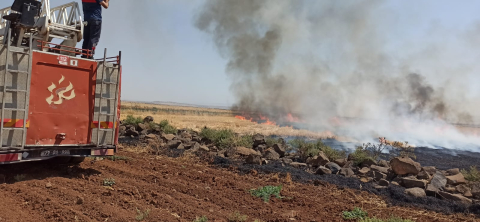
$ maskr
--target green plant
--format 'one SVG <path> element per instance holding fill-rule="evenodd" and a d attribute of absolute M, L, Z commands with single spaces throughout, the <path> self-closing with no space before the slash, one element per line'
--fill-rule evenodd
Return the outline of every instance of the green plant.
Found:
<path fill-rule="evenodd" d="M 476 181 L 480 181 L 480 173 L 476 166 L 471 166 L 469 170 L 462 169 L 461 172 L 464 176 L 466 180 L 475 182 Z"/>
<path fill-rule="evenodd" d="M 162 120 L 158 125 L 163 132 L 167 134 L 172 134 L 177 133 L 177 128 L 169 124 L 168 120 Z"/>
<path fill-rule="evenodd" d="M 208 218 L 205 216 L 201 216 L 203 217 L 198 217 L 192 222 L 208 222 Z"/>
<path fill-rule="evenodd" d="M 265 138 L 265 140 L 267 147 L 272 147 L 274 144 L 281 143 L 281 142 L 280 138 L 274 138 L 270 136 L 269 136 Z"/>
<path fill-rule="evenodd" d="M 351 211 L 343 211 L 343 218 L 347 220 L 362 219 L 367 217 L 368 215 L 368 213 L 367 212 L 362 210 L 361 208 L 356 207 Z"/>
<path fill-rule="evenodd" d="M 231 222 L 243 222 L 247 220 L 249 216 L 240 214 L 240 212 L 236 211 L 235 212 L 231 214 L 228 218 L 228 221 Z"/>
<path fill-rule="evenodd" d="M 301 156 L 305 158 L 317 156 L 320 152 L 321 151 L 331 160 L 343 158 L 347 155 L 344 151 L 339 151 L 332 148 L 326 145 L 320 140 L 319 140 L 312 142 L 308 142 L 304 139 L 297 138 L 288 142 L 288 144 L 297 149 L 297 150 Z"/>
<path fill-rule="evenodd" d="M 234 137 L 234 145 L 237 146 L 247 147 L 249 148 L 253 147 L 253 143 L 254 144 L 252 135 L 242 135 L 244 136 Z"/>
<path fill-rule="evenodd" d="M 124 121 L 122 122 L 126 125 L 138 125 L 138 124 L 143 122 L 143 119 L 140 117 L 136 117 L 136 118 L 132 115 L 128 115 Z"/>
<path fill-rule="evenodd" d="M 141 211 L 137 208 L 136 210 L 137 212 L 136 220 L 138 221 L 142 221 L 146 219 L 147 218 L 148 218 L 150 211 L 148 208 L 147 210 L 143 212 Z"/>
<path fill-rule="evenodd" d="M 127 160 L 131 159 L 129 157 L 121 156 L 109 156 L 105 158 L 108 159 L 112 161 L 123 160 Z"/>
<path fill-rule="evenodd" d="M 207 139 L 213 143 L 218 147 L 223 149 L 231 147 L 235 144 L 235 134 L 232 130 L 228 129 L 224 129 L 218 130 L 207 128 L 203 128 L 200 133 L 200 137 Z"/>
<path fill-rule="evenodd" d="M 254 222 L 264 222 L 262 220 L 256 219 L 255 218 Z"/>
<path fill-rule="evenodd" d="M 388 219 L 385 220 L 379 219 L 375 217 L 371 218 L 367 217 L 365 218 L 361 218 L 363 219 L 358 220 L 358 222 L 413 222 L 412 220 L 404 219 L 397 217 L 392 217 Z"/>
<path fill-rule="evenodd" d="M 112 185 L 116 184 L 114 179 L 112 178 L 106 178 L 105 180 L 104 178 L 103 185 L 106 186 L 114 186 Z"/>
<path fill-rule="evenodd" d="M 18 182 L 25 180 L 26 176 L 25 174 L 17 174 L 19 175 L 14 176 L 15 181 Z"/>
<path fill-rule="evenodd" d="M 282 186 L 266 186 L 255 189 L 250 190 L 251 195 L 262 198 L 265 201 L 263 202 L 268 202 L 271 196 L 273 195 L 277 198 L 282 198 L 284 197 L 280 196 L 281 189 L 282 191 Z"/>

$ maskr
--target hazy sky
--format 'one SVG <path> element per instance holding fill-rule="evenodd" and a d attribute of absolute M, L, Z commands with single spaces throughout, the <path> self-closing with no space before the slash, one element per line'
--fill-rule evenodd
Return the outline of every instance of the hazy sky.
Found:
<path fill-rule="evenodd" d="M 230 91 L 230 82 L 225 72 L 225 67 L 227 60 L 221 58 L 209 37 L 195 28 L 193 24 L 197 12 L 205 0 L 111 0 L 109 9 L 104 11 L 104 21 L 102 35 L 96 57 L 102 57 L 104 47 L 108 48 L 110 56 L 121 50 L 123 57 L 123 73 L 122 98 L 126 100 L 157 101 L 168 101 L 208 105 L 230 105 L 235 101 Z M 455 30 L 471 26 L 480 21 L 480 1 L 469 0 L 457 1 L 440 0 L 406 1 L 396 0 L 387 2 L 388 9 L 396 14 L 395 31 L 391 33 L 391 51 L 395 51 L 395 47 L 402 47 L 401 43 L 412 41 L 440 41 L 444 38 L 449 38 L 449 33 Z M 442 26 L 437 39 L 423 39 L 423 33 L 430 28 L 438 25 Z M 51 5 L 55 6 L 70 2 L 62 0 L 51 0 Z M 10 1 L 4 0 L 0 3 L 1 8 L 12 5 Z M 77 47 L 82 47 L 80 42 Z"/>

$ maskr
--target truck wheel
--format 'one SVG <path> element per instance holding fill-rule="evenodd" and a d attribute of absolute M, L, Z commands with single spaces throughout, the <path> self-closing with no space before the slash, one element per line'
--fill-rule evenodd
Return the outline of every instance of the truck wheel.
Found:
<path fill-rule="evenodd" d="M 78 164 L 79 163 L 83 162 L 85 159 L 85 157 L 73 157 L 70 159 L 70 163 Z"/>

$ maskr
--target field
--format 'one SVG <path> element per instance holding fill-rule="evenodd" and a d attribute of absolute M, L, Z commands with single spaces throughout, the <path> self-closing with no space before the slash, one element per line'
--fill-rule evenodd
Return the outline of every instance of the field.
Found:
<path fill-rule="evenodd" d="M 189 107 L 162 105 L 147 104 L 130 102 L 123 102 L 121 118 L 124 119 L 128 115 L 132 115 L 136 117 L 143 117 L 150 114 L 156 121 L 167 120 L 174 126 L 178 128 L 187 128 L 199 131 L 204 126 L 215 129 L 222 129 L 226 128 L 231 129 L 240 134 L 250 134 L 261 133 L 265 135 L 294 136 L 302 136 L 314 138 L 323 138 L 332 137 L 333 134 L 326 132 L 313 132 L 305 130 L 294 129 L 291 127 L 282 127 L 274 125 L 268 125 L 235 118 L 237 114 L 229 110 L 212 109 Z"/>
<path fill-rule="evenodd" d="M 122 142 L 119 146 L 119 152 L 112 158 L 88 158 L 79 165 L 50 162 L 33 162 L 0 166 L 0 207 L 7 210 L 0 212 L 0 221 L 130 221 L 229 222 L 244 221 L 248 222 L 273 221 L 361 221 L 392 222 L 429 221 L 479 221 L 480 209 L 477 204 L 467 210 L 457 203 L 432 198 L 418 199 L 406 196 L 398 185 L 378 190 L 370 183 L 362 183 L 356 178 L 349 178 L 337 175 L 316 175 L 299 168 L 283 166 L 281 162 L 258 165 L 244 164 L 233 159 L 219 158 L 213 156 L 188 153 L 178 153 L 179 149 L 164 148 L 159 152 L 153 153 L 155 144 L 143 143 L 141 139 L 133 139 L 138 145 Z M 305 136 L 323 138 L 329 135 L 284 127 L 254 123 L 236 118 L 234 112 L 226 110 L 130 103 L 122 103 L 122 119 L 129 115 L 140 117 L 151 116 L 158 122 L 165 119 L 177 128 L 190 128 L 200 131 L 203 126 L 219 129 L 228 128 L 242 134 L 260 133 L 269 135 Z M 418 156 L 420 161 L 425 156 Z M 262 197 L 269 197 L 268 202 Z M 363 216 L 364 221 L 356 216 Z M 444 159 L 434 159 L 440 162 Z"/>

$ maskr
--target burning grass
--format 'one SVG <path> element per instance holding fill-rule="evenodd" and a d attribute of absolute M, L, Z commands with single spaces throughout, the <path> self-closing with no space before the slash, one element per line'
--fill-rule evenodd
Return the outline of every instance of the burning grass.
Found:
<path fill-rule="evenodd" d="M 131 115 L 135 120 L 140 117 L 151 116 L 157 120 L 167 120 L 171 126 L 178 128 L 188 128 L 199 132 L 205 127 L 218 130 L 229 129 L 236 133 L 247 135 L 259 133 L 266 135 L 290 136 L 299 137 L 305 137 L 319 139 L 335 137 L 331 132 L 314 132 L 306 130 L 301 130 L 290 127 L 283 127 L 275 125 L 264 124 L 241 119 L 235 117 L 237 114 L 230 110 L 213 109 L 190 107 L 161 105 L 127 102 L 122 102 L 120 119 L 125 119 Z"/>

